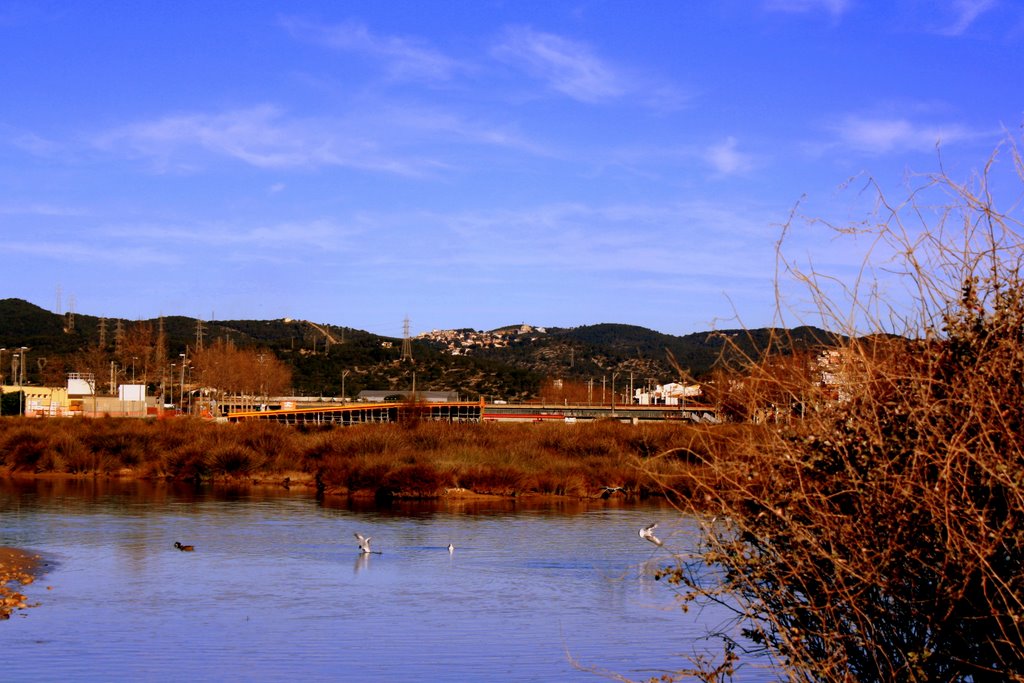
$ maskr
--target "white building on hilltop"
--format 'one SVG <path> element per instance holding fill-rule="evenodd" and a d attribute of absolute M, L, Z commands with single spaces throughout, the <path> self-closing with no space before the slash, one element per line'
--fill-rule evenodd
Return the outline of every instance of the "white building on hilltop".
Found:
<path fill-rule="evenodd" d="M 688 400 L 692 400 L 702 395 L 701 387 L 697 384 L 686 385 L 674 382 L 663 385 L 656 385 L 653 389 L 643 388 L 636 389 L 634 393 L 634 402 L 639 405 L 683 405 Z"/>

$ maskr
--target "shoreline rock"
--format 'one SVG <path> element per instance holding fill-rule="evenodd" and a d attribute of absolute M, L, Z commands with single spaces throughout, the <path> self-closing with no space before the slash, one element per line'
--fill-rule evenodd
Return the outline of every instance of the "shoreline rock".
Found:
<path fill-rule="evenodd" d="M 40 557 L 18 548 L 0 546 L 0 620 L 8 619 L 13 612 L 20 609 L 25 609 L 29 607 L 26 596 L 18 590 L 18 586 L 30 585 L 35 579 L 35 575 L 40 563 Z"/>

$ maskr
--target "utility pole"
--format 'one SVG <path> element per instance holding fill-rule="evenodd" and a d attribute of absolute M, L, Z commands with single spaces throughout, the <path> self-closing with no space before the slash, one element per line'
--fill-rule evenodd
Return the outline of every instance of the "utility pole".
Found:
<path fill-rule="evenodd" d="M 19 358 L 18 374 L 19 392 L 19 408 L 18 415 L 24 415 L 24 370 L 26 358 L 25 358 L 28 348 L 24 346 L 19 349 L 20 353 L 17 357 Z"/>
<path fill-rule="evenodd" d="M 178 355 L 181 359 L 181 377 L 180 384 L 179 405 L 179 409 L 184 414 L 184 388 L 185 374 L 186 354 L 182 353 Z"/>
<path fill-rule="evenodd" d="M 612 374 L 611 393 L 611 406 L 612 416 L 616 415 L 615 414 L 615 381 L 619 373 L 617 372 Z"/>

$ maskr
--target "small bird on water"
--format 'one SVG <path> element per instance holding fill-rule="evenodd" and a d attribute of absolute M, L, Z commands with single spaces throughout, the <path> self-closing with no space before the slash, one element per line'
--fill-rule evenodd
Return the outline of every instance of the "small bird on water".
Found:
<path fill-rule="evenodd" d="M 372 537 L 364 536 L 358 532 L 354 532 L 354 535 L 358 542 L 361 553 L 366 554 L 374 553 L 377 554 L 381 554 L 381 552 L 371 550 L 370 541 Z"/>
<path fill-rule="evenodd" d="M 449 553 L 453 553 L 455 548 L 453 544 L 451 543 L 449 543 L 447 547 Z"/>
<path fill-rule="evenodd" d="M 660 547 L 664 544 L 658 537 L 654 535 L 653 531 L 658 525 L 657 521 L 642 528 L 638 531 L 640 537 Z"/>
<path fill-rule="evenodd" d="M 184 545 L 179 542 L 175 542 L 174 547 L 183 552 L 193 552 L 195 549 L 193 545 Z"/>

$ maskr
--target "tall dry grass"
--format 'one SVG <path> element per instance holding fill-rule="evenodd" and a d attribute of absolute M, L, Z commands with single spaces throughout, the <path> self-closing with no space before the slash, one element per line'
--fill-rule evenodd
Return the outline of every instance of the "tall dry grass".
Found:
<path fill-rule="evenodd" d="M 837 385 L 823 386 L 820 372 L 787 373 L 768 358 L 750 358 L 743 377 L 733 382 L 737 405 L 774 405 L 771 422 L 740 432 L 719 459 L 707 463 L 712 475 L 690 479 L 690 487 L 710 505 L 700 552 L 665 569 L 662 576 L 682 589 L 684 600 L 715 600 L 734 605 L 746 638 L 724 638 L 725 656 L 716 663 L 703 662 L 685 675 L 716 681 L 731 676 L 742 648 L 764 649 L 786 679 L 806 681 L 1024 681 L 1024 282 L 1021 270 L 1024 248 L 1020 221 L 994 206 L 986 173 L 967 186 L 934 176 L 901 207 L 880 202 L 888 216 L 871 226 L 872 236 L 902 256 L 902 271 L 913 295 L 912 307 L 875 320 L 875 331 L 892 332 L 891 321 L 902 321 L 901 335 L 866 335 L 845 325 L 859 316 L 838 315 L 840 303 L 815 290 L 824 319 L 833 321 L 838 346 Z M 947 203 L 942 213 L 928 212 L 922 203 L 939 191 Z M 883 310 L 877 300 L 852 299 L 858 313 Z M 720 580 L 708 582 L 707 564 L 721 568 Z M 1007 153 L 1019 174 L 1022 164 L 1012 145 Z M 811 286 L 821 281 L 813 273 L 803 277 Z"/>
<path fill-rule="evenodd" d="M 404 496 L 437 496 L 454 489 L 502 495 L 548 494 L 590 497 L 608 493 L 605 487 L 622 488 L 626 496 L 664 496 L 659 480 L 677 481 L 684 470 L 695 467 L 690 449 L 708 443 L 707 428 L 677 424 L 632 424 L 608 423 L 491 425 L 416 421 L 308 431 L 271 423 L 212 424 L 193 420 L 143 420 L 118 418 L 45 420 L 14 418 L 0 420 L 0 469 L 11 472 L 110 475 L 195 481 L 225 479 L 312 482 L 323 492 L 343 495 Z M 665 451 L 679 455 L 652 457 Z M 647 474 L 639 465 L 647 460 Z"/>

